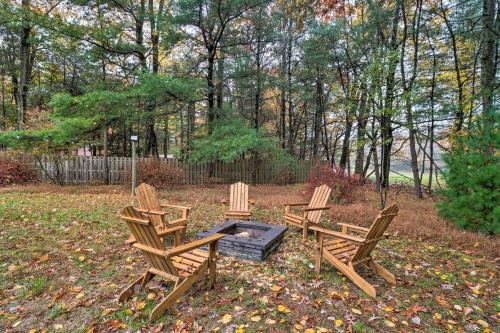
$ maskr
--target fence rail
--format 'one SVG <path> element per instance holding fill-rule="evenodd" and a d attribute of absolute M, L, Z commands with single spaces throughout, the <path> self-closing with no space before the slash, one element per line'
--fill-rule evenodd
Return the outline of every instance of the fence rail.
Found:
<path fill-rule="evenodd" d="M 185 184 L 219 183 L 231 183 L 237 181 L 251 183 L 255 176 L 257 184 L 276 183 L 302 183 L 308 180 L 310 170 L 317 163 L 326 164 L 328 161 L 297 161 L 290 167 L 268 162 L 261 162 L 256 166 L 252 160 L 239 160 L 229 163 L 220 162 L 206 163 L 188 163 L 173 159 L 164 159 L 160 162 L 171 166 L 179 168 L 183 171 Z M 106 178 L 105 163 L 104 157 L 90 157 L 76 156 L 62 159 L 57 161 L 44 157 L 37 160 L 36 165 L 41 180 L 57 182 L 68 184 L 97 184 L 104 183 Z M 108 157 L 109 184 L 123 184 L 128 182 L 132 161 L 131 157 Z M 146 162 L 147 158 L 138 158 L 137 162 Z"/>

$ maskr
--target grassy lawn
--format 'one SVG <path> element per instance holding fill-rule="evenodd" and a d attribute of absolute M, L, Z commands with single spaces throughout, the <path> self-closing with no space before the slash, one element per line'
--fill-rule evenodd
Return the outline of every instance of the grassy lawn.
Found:
<path fill-rule="evenodd" d="M 396 236 L 380 244 L 374 257 L 397 276 L 398 284 L 390 286 L 367 269 L 361 274 L 377 286 L 378 298 L 371 299 L 325 262 L 320 276 L 315 274 L 313 268 L 314 244 L 312 234 L 308 242 L 303 243 L 298 229 L 289 229 L 281 246 L 264 262 L 258 263 L 222 256 L 218 262 L 217 288 L 212 291 L 207 289 L 206 278 L 200 281 L 157 321 L 148 321 L 151 309 L 172 287 L 153 282 L 149 288 L 123 304 L 116 302 L 119 291 L 145 270 L 145 260 L 139 252 L 125 245 L 128 234 L 125 224 L 116 217 L 121 207 L 134 203 L 134 199 L 123 187 L 60 187 L 44 186 L 0 189 L 0 331 L 15 332 L 61 332 L 148 331 L 291 332 L 332 332 L 353 331 L 357 332 L 400 331 L 440 332 L 445 331 L 500 332 L 500 306 L 497 259 L 499 254 L 498 241 L 457 230 L 435 216 L 431 197 L 417 202 L 407 193 L 391 193 L 389 201 L 398 203 L 401 210 L 390 229 Z M 219 202 L 227 195 L 227 186 L 185 188 L 161 193 L 169 202 L 193 206 L 187 237 L 193 239 L 196 233 L 222 222 L 223 208 Z M 249 189 L 258 202 L 254 211 L 255 219 L 268 223 L 282 224 L 283 202 L 303 201 L 303 187 L 257 186 Z M 355 202 L 345 205 L 335 205 L 322 223 L 326 225 L 340 221 L 368 225 L 377 213 L 377 195 L 364 187 L 355 197 Z"/>

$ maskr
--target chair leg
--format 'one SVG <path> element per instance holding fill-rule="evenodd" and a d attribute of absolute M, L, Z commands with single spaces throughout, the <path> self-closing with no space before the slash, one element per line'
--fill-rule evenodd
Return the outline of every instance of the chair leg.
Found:
<path fill-rule="evenodd" d="M 342 272 L 348 278 L 361 289 L 367 293 L 370 296 L 374 298 L 376 297 L 376 292 L 375 288 L 359 275 L 355 272 L 354 267 L 346 265 L 336 258 L 331 254 L 326 251 L 322 254 L 331 264 Z"/>
<path fill-rule="evenodd" d="M 315 263 L 315 271 L 318 275 L 320 273 L 321 269 L 322 256 L 323 240 L 323 234 L 319 233 L 316 233 L 316 244 Z"/>
<path fill-rule="evenodd" d="M 377 274 L 388 282 L 392 284 L 396 284 L 396 279 L 394 275 L 382 266 L 371 260 L 369 263 L 370 266 Z"/>
<path fill-rule="evenodd" d="M 307 239 L 308 228 L 308 224 L 307 220 L 303 222 L 303 241 L 306 241 Z"/>
<path fill-rule="evenodd" d="M 209 244 L 209 260 L 208 264 L 209 276 L 209 286 L 210 290 L 215 288 L 216 274 L 216 260 L 217 242 L 214 242 Z"/>
<path fill-rule="evenodd" d="M 151 280 L 154 275 L 148 271 L 143 275 L 136 280 L 130 285 L 121 292 L 118 299 L 119 303 L 124 301 L 130 297 L 135 293 L 135 288 L 138 284 L 142 289 L 144 287 L 147 282 Z"/>
<path fill-rule="evenodd" d="M 184 279 L 181 283 L 176 282 L 176 284 L 174 288 L 167 297 L 160 302 L 152 311 L 150 318 L 152 320 L 158 319 L 177 299 L 195 283 L 199 276 L 194 275 Z"/>

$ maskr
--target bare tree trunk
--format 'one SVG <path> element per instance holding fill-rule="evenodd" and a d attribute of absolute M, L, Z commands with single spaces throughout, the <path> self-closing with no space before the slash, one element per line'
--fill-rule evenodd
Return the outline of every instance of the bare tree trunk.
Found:
<path fill-rule="evenodd" d="M 455 122 L 454 131 L 459 132 L 462 128 L 464 121 L 464 103 L 463 82 L 458 52 L 458 48 L 456 39 L 456 35 L 446 13 L 446 11 L 443 7 L 442 12 L 443 18 L 445 21 L 446 26 L 449 32 L 452 43 L 453 58 L 454 62 L 455 75 L 457 83 L 458 102 L 457 109 L 455 116 Z"/>
<path fill-rule="evenodd" d="M 418 0 L 416 2 L 416 6 L 412 24 L 413 29 L 413 46 L 412 73 L 409 80 L 406 79 L 406 72 L 405 57 L 406 45 L 408 37 L 408 25 L 405 7 L 405 1 L 403 0 L 402 8 L 403 28 L 403 36 L 400 60 L 400 66 L 402 82 L 403 87 L 406 113 L 406 123 L 409 133 L 409 144 L 411 159 L 411 167 L 413 176 L 415 196 L 419 199 L 423 197 L 421 186 L 421 181 L 418 164 L 418 156 L 416 148 L 416 131 L 413 117 L 412 92 L 413 86 L 417 73 L 419 42 L 419 38 L 421 10 L 421 2 Z"/>
<path fill-rule="evenodd" d="M 312 153 L 313 159 L 318 159 L 318 153 L 319 143 L 321 132 L 321 123 L 323 111 L 323 85 L 319 68 L 319 66 L 316 66 L 316 75 L 317 73 L 316 82 L 316 108 L 314 116 L 314 128 L 313 135 L 314 133 L 313 142 Z"/>
<path fill-rule="evenodd" d="M 367 96 L 366 85 L 362 85 L 361 99 L 360 104 L 359 111 L 357 119 L 358 126 L 357 127 L 357 149 L 356 154 L 355 169 L 354 173 L 360 176 L 360 179 L 364 178 L 364 156 L 366 141 L 365 142 L 366 132 L 366 127 L 368 119 L 367 114 Z"/>
<path fill-rule="evenodd" d="M 29 87 L 31 80 L 32 70 L 35 50 L 31 41 L 32 35 L 32 26 L 27 21 L 23 14 L 22 22 L 22 26 L 20 40 L 20 73 L 17 96 L 17 105 L 18 109 L 17 116 L 17 129 L 19 130 L 23 129 L 27 116 L 26 111 L 27 113 Z M 22 0 L 22 6 L 25 11 L 29 10 L 30 0 Z"/>
<path fill-rule="evenodd" d="M 395 57 L 394 60 L 389 63 L 388 73 L 386 79 L 386 92 L 383 111 L 380 118 L 381 136 L 381 148 L 380 181 L 380 204 L 381 208 L 385 207 L 389 185 L 390 161 L 391 152 L 393 141 L 392 114 L 394 98 L 395 76 L 396 68 L 399 60 Z M 398 49 L 399 45 L 397 40 L 398 34 L 398 27 L 400 18 L 401 2 L 397 1 L 394 15 L 392 23 L 392 29 L 389 43 L 390 50 L 394 52 Z"/>

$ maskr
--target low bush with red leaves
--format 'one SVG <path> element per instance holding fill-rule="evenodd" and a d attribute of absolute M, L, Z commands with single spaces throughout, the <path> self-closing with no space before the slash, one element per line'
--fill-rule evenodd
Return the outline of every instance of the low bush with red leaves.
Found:
<path fill-rule="evenodd" d="M 137 184 L 144 183 L 150 184 L 156 188 L 161 189 L 173 189 L 184 183 L 185 176 L 184 175 L 184 171 L 180 168 L 155 158 L 151 158 L 144 161 L 142 160 L 137 162 Z M 129 170 L 128 176 L 129 180 L 131 177 L 130 172 Z"/>
<path fill-rule="evenodd" d="M 337 167 L 333 167 L 329 165 L 322 165 L 318 164 L 310 170 L 309 179 L 307 185 L 307 195 L 312 196 L 315 188 L 324 184 L 328 186 L 332 189 L 331 198 L 332 201 L 340 203 L 348 203 L 353 201 L 353 187 L 361 185 L 360 181 L 347 174 L 344 169 Z"/>
<path fill-rule="evenodd" d="M 11 185 L 31 183 L 37 181 L 37 175 L 36 171 L 32 165 L 23 161 L 19 159 L 0 158 L 0 186 L 2 187 Z"/>

